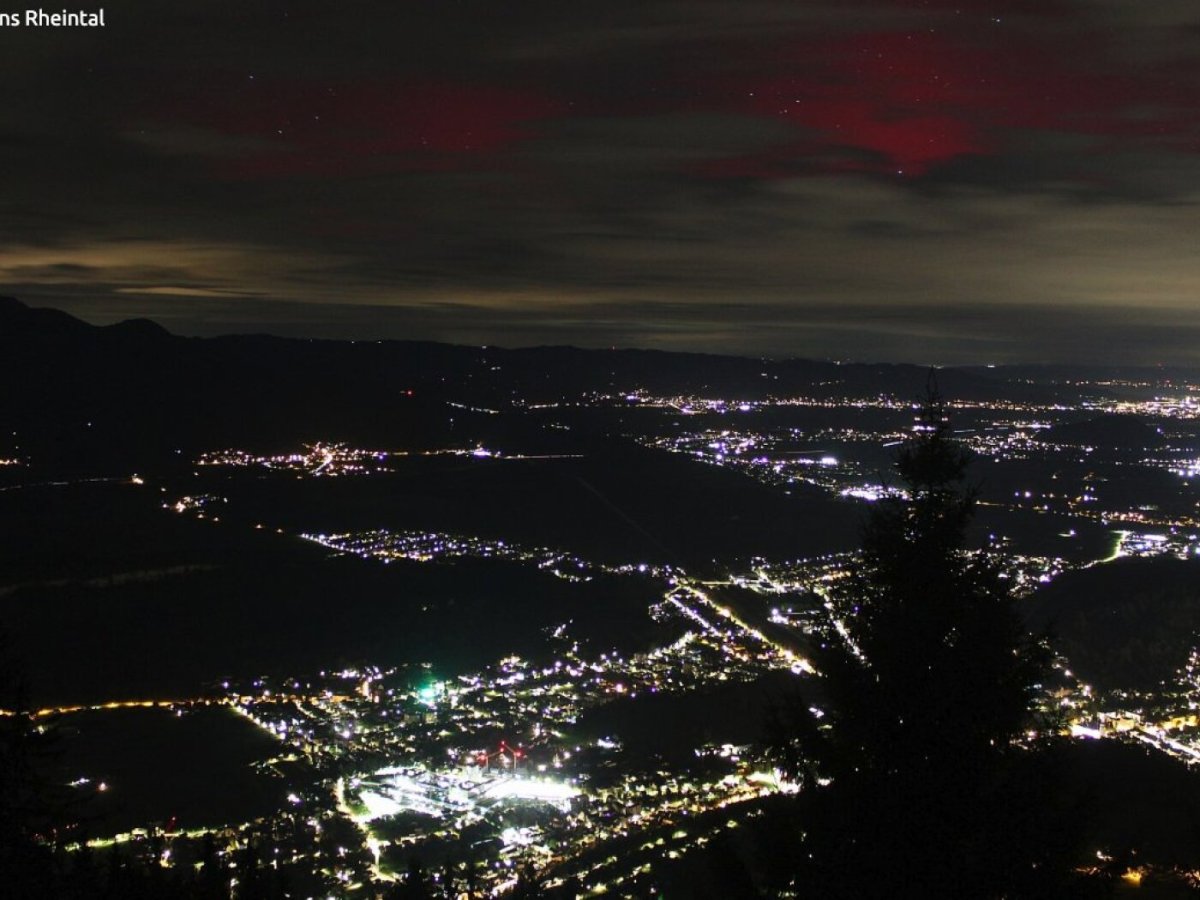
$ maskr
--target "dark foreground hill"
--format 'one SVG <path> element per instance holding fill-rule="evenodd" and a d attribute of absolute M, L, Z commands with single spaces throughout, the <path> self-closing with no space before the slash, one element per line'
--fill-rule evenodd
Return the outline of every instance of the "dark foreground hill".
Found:
<path fill-rule="evenodd" d="M 1184 666 L 1200 632 L 1200 562 L 1160 557 L 1123 559 L 1063 575 L 1028 601 L 1031 622 L 1038 628 L 1049 626 L 1075 671 L 1086 681 L 1101 689 L 1154 690 Z"/>

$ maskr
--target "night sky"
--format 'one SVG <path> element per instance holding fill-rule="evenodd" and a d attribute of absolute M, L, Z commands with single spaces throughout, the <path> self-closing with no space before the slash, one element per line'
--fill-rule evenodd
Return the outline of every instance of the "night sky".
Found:
<path fill-rule="evenodd" d="M 292 336 L 421 338 L 514 346 L 553 343 L 940 363 L 1069 362 L 1200 363 L 1200 4 L 1193 0 L 849 0 L 817 2 L 395 0 L 316 3 L 110 0 L 104 29 L 0 28 L 0 292 L 102 323 L 146 315 L 183 334 L 265 331 Z"/>

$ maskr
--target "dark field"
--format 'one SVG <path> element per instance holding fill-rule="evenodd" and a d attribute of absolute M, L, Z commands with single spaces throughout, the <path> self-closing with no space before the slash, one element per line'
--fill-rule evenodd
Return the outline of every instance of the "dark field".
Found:
<path fill-rule="evenodd" d="M 466 560 L 450 564 L 384 563 L 343 557 L 326 558 L 328 552 L 311 544 L 253 566 L 236 564 L 155 580 L 111 587 L 80 585 L 22 590 L 3 599 L 8 628 L 27 667 L 35 700 L 43 704 L 151 697 L 191 697 L 220 679 L 295 674 L 365 662 L 383 666 L 430 661 L 447 674 L 476 669 L 510 653 L 533 656 L 547 647 L 547 631 L 568 622 L 568 632 L 599 652 L 608 649 L 636 650 L 664 632 L 645 612 L 659 595 L 650 580 L 609 576 L 579 585 L 513 563 Z"/>
<path fill-rule="evenodd" d="M 603 737 L 616 737 L 622 742 L 623 759 L 643 765 L 656 761 L 678 766 L 694 759 L 694 750 L 705 744 L 759 744 L 766 738 L 766 724 L 771 709 L 784 703 L 799 690 L 800 680 L 786 672 L 775 672 L 750 682 L 731 683 L 683 694 L 641 694 L 633 698 L 624 698 L 586 712 L 576 725 L 575 732 L 582 738 L 592 740 Z"/>
<path fill-rule="evenodd" d="M 253 770 L 250 765 L 277 752 L 279 745 L 250 723 L 224 708 L 201 708 L 178 715 L 168 710 L 140 709 L 76 713 L 62 718 L 58 724 L 60 758 L 55 762 L 65 781 L 88 777 L 91 783 L 78 787 L 79 797 L 89 797 L 80 808 L 92 836 L 104 836 L 154 824 L 165 825 L 173 818 L 179 828 L 233 824 L 267 814 L 285 801 L 283 783 Z M 103 781 L 107 788 L 103 793 L 95 789 Z"/>
<path fill-rule="evenodd" d="M 292 475 L 254 470 L 201 470 L 199 477 L 171 486 L 179 493 L 209 493 L 230 498 L 221 509 L 221 517 L 293 531 L 333 533 L 375 529 L 439 531 L 504 539 L 526 545 L 569 550 L 588 559 L 617 563 L 644 562 L 672 563 L 691 568 L 756 554 L 789 558 L 846 549 L 856 545 L 859 510 L 852 504 L 831 500 L 817 490 L 798 487 L 791 497 L 736 473 L 663 452 L 624 447 L 576 459 L 538 460 L 475 459 L 459 457 L 399 458 L 390 475 L 336 479 L 297 479 Z"/>

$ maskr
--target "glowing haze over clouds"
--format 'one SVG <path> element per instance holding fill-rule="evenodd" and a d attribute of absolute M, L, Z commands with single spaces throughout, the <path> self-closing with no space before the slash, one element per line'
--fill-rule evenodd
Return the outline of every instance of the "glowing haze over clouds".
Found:
<path fill-rule="evenodd" d="M 406 337 L 514 345 L 556 343 L 939 362 L 1069 361 L 1200 362 L 1200 7 L 1191 0 L 1047 0 L 993 3 L 943 0 L 542 2 L 156 3 L 108 2 L 105 30 L 0 30 L 0 290 L 36 305 L 55 305 L 97 322 L 149 315 L 181 334 L 256 331 L 331 337 Z"/>

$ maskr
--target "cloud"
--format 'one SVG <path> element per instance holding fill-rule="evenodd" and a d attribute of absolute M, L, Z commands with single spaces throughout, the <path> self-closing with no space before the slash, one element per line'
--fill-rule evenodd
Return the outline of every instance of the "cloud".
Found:
<path fill-rule="evenodd" d="M 496 343 L 612 343 L 754 352 L 944 359 L 970 353 L 1041 359 L 1050 353 L 1190 358 L 1200 266 L 1196 262 L 1200 72 L 1193 4 L 1078 0 L 1010 3 L 868 0 L 829 4 L 784 1 L 498 4 L 471 0 L 458 5 L 361 3 L 353 17 L 333 6 L 120 2 L 107 33 L 54 42 L 7 34 L 6 79 L 0 86 L 0 278 L 7 292 L 107 321 L 132 314 L 161 318 L 180 331 L 258 330 L 365 337 L 380 333 Z"/>

